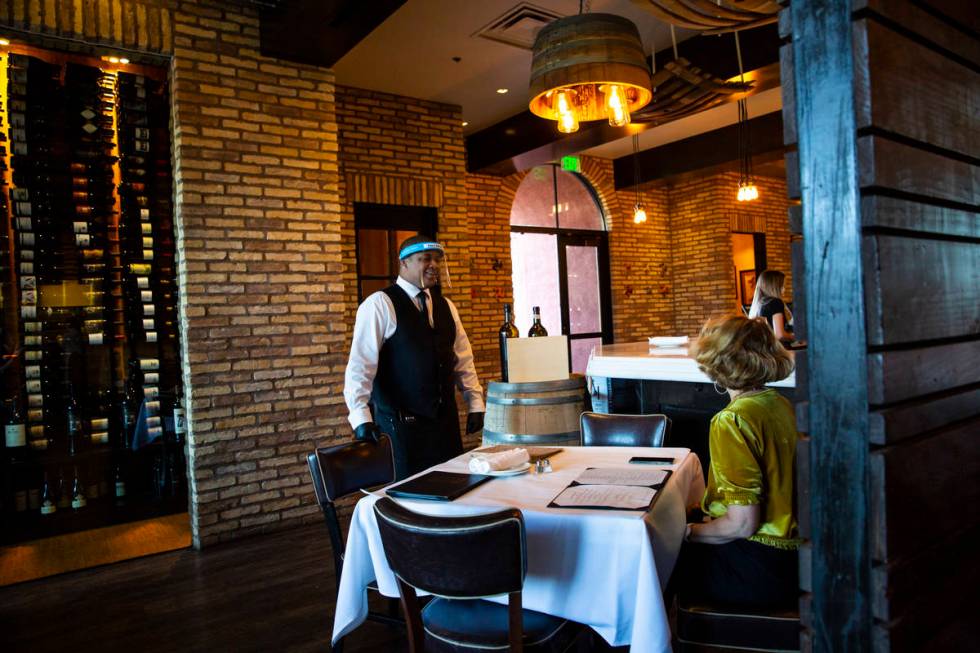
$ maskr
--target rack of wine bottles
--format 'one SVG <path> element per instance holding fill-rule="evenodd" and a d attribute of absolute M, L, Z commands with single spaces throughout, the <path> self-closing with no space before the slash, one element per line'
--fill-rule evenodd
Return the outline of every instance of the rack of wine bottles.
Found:
<path fill-rule="evenodd" d="M 49 536 L 186 510 L 184 431 L 177 321 L 168 92 L 165 76 L 134 66 L 133 71 L 101 68 L 98 60 L 26 48 L 0 53 L 0 140 L 5 140 L 0 201 L 0 242 L 3 358 L 0 367 L 4 445 L 0 462 L 1 544 Z"/>

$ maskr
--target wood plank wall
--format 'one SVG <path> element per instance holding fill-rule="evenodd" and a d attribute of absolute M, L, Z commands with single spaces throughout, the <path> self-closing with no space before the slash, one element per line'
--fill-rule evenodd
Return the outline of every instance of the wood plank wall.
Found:
<path fill-rule="evenodd" d="M 814 411 L 827 390 L 806 372 L 820 357 L 834 354 L 810 348 L 799 360 L 798 380 L 810 399 L 797 406 L 801 428 L 812 432 L 801 446 L 799 473 L 801 526 L 807 539 L 801 571 L 804 650 L 829 650 L 827 631 L 836 627 L 860 630 L 847 649 L 883 651 L 969 650 L 969 624 L 980 610 L 980 568 L 973 559 L 980 539 L 980 334 L 980 38 L 976 3 L 951 0 L 851 0 L 850 21 L 852 55 L 855 168 L 860 195 L 860 261 L 820 260 L 805 245 L 794 250 L 794 277 L 802 280 L 806 270 L 829 284 L 847 282 L 839 276 L 859 268 L 863 295 L 866 347 L 861 360 L 867 368 L 865 433 L 867 493 L 852 500 L 867 502 L 868 522 L 865 557 L 869 570 L 864 609 L 849 597 L 824 595 L 813 574 L 848 567 L 842 552 L 817 548 L 814 524 L 831 520 L 833 507 L 824 501 L 827 490 L 813 474 L 825 462 L 814 458 L 822 449 L 812 445 L 826 424 Z M 838 216 L 808 214 L 806 204 L 835 189 L 809 187 L 814 169 L 826 165 L 795 146 L 804 139 L 798 131 L 812 125 L 805 113 L 814 103 L 809 90 L 794 87 L 812 71 L 795 70 L 793 39 L 808 38 L 798 23 L 809 9 L 784 9 L 780 22 L 784 118 L 789 195 L 805 204 L 789 212 L 793 233 L 820 233 L 806 219 L 835 220 Z M 796 306 L 807 306 L 810 283 L 794 282 Z M 839 317 L 812 313 L 804 330 L 817 331 L 815 322 Z"/>

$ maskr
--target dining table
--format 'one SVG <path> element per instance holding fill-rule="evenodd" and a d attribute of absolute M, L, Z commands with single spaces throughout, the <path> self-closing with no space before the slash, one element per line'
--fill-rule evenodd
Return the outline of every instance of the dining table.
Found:
<path fill-rule="evenodd" d="M 549 458 L 552 472 L 543 473 L 529 472 L 495 477 L 449 502 L 398 498 L 398 502 L 415 512 L 445 516 L 482 514 L 512 506 L 523 513 L 526 535 L 527 571 L 522 594 L 523 608 L 558 616 L 590 627 L 611 646 L 630 645 L 632 653 L 670 651 L 670 631 L 662 593 L 678 557 L 685 530 L 687 507 L 700 501 L 705 485 L 698 457 L 687 448 L 607 447 L 566 447 Z M 383 596 L 399 597 L 397 582 L 387 562 L 372 505 L 385 494 L 383 489 L 365 494 L 355 505 L 347 538 L 343 569 L 340 579 L 333 630 L 334 643 L 360 625 L 368 615 L 367 586 L 374 581 Z M 648 509 L 635 510 L 554 507 L 553 499 L 590 467 L 615 474 L 615 470 L 632 471 L 641 467 L 628 461 L 634 457 L 669 457 L 674 463 L 657 467 L 672 470 Z M 434 470 L 467 473 L 470 459 L 478 450 L 465 453 L 419 474 Z M 506 595 L 489 599 L 506 604 Z"/>

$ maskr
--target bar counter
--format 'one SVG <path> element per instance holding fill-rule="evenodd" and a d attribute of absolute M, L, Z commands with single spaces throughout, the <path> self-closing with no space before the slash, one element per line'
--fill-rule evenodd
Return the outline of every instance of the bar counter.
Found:
<path fill-rule="evenodd" d="M 690 356 L 686 347 L 677 347 L 667 348 L 650 346 L 645 342 L 628 343 L 596 346 L 587 367 L 587 376 L 591 378 L 601 377 L 605 378 L 706 383 L 713 382 L 698 367 L 696 362 Z M 775 387 L 795 387 L 795 371 L 785 379 L 767 385 Z"/>
<path fill-rule="evenodd" d="M 666 348 L 651 347 L 647 342 L 628 343 L 596 346 L 587 367 L 586 375 L 593 412 L 627 414 L 664 414 L 671 419 L 671 428 L 665 445 L 691 448 L 696 453 L 705 469 L 709 461 L 708 435 L 711 418 L 730 402 L 728 392 L 718 390 L 708 376 L 701 372 L 686 347 Z M 796 389 L 795 372 L 784 379 L 770 384 L 789 400 L 794 401 Z"/>

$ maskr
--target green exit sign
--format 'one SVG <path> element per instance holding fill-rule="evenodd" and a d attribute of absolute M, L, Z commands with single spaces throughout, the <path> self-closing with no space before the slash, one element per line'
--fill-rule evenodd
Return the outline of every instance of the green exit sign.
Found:
<path fill-rule="evenodd" d="M 564 156 L 561 160 L 561 168 L 564 170 L 579 173 L 581 172 L 581 166 L 580 159 L 576 156 Z"/>

